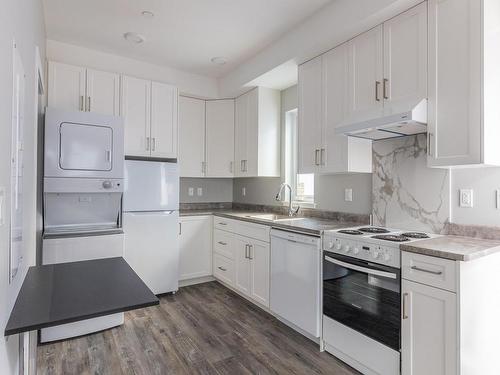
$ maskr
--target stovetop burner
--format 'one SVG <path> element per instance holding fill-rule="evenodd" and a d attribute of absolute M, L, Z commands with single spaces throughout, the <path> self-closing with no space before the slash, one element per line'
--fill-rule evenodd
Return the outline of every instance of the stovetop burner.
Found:
<path fill-rule="evenodd" d="M 338 233 L 353 235 L 361 235 L 365 234 L 361 231 L 357 230 L 345 229 L 347 230 L 339 230 Z"/>
<path fill-rule="evenodd" d="M 430 238 L 430 236 L 425 233 L 419 232 L 406 232 L 401 234 L 402 236 L 414 239 L 421 239 Z"/>
<path fill-rule="evenodd" d="M 364 228 L 359 228 L 359 232 L 360 231 L 367 233 L 380 233 L 378 234 L 385 233 L 389 233 L 390 231 L 384 228 L 376 227 L 362 227 Z"/>
<path fill-rule="evenodd" d="M 390 241 L 395 242 L 403 242 L 411 240 L 409 238 L 402 235 L 376 235 L 371 237 L 371 238 L 377 239 Z"/>

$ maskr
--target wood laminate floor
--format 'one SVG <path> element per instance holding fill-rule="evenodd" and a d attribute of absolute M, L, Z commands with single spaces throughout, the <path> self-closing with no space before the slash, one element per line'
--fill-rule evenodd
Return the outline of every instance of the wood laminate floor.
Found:
<path fill-rule="evenodd" d="M 181 288 L 176 295 L 161 297 L 161 305 L 125 313 L 125 322 L 122 326 L 91 335 L 55 343 L 38 346 L 38 374 L 90 374 L 225 374 L 229 375 L 246 374 L 323 374 L 350 375 L 358 373 L 329 354 L 319 352 L 318 346 L 235 293 L 216 282 L 202 284 Z"/>

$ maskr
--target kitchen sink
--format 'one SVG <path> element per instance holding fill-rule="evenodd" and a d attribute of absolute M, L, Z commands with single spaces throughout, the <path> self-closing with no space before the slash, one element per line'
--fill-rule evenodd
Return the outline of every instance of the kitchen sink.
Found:
<path fill-rule="evenodd" d="M 263 214 L 259 215 L 250 215 L 247 217 L 263 220 L 267 220 L 275 222 L 284 221 L 291 221 L 302 220 L 305 218 L 299 217 L 290 217 L 286 215 L 268 214 Z"/>

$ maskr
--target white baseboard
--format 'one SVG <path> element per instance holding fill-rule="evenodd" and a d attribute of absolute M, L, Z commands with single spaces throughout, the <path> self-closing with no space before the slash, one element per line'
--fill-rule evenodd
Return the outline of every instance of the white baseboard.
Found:
<path fill-rule="evenodd" d="M 183 287 L 203 283 L 214 281 L 217 280 L 212 276 L 203 276 L 205 277 L 193 278 L 194 279 L 180 280 L 179 283 L 179 287 Z"/>

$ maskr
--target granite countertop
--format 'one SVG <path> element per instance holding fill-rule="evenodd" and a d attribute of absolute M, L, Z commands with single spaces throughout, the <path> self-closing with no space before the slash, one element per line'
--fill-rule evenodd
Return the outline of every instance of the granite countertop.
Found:
<path fill-rule="evenodd" d="M 286 217 L 277 221 L 254 217 L 273 213 L 241 210 L 221 209 L 209 209 L 207 210 L 180 210 L 180 216 L 189 216 L 212 215 L 250 222 L 258 224 L 270 226 L 274 228 L 300 232 L 313 235 L 320 236 L 323 231 L 351 227 L 361 225 L 364 223 L 313 217 L 296 217 L 286 220 Z"/>
<path fill-rule="evenodd" d="M 404 251 L 426 255 L 453 260 L 462 261 L 467 261 L 472 260 L 492 254 L 500 251 L 500 241 L 482 239 L 469 237 L 453 236 L 443 236 L 430 239 L 416 241 L 408 244 L 401 244 L 400 249 Z"/>

